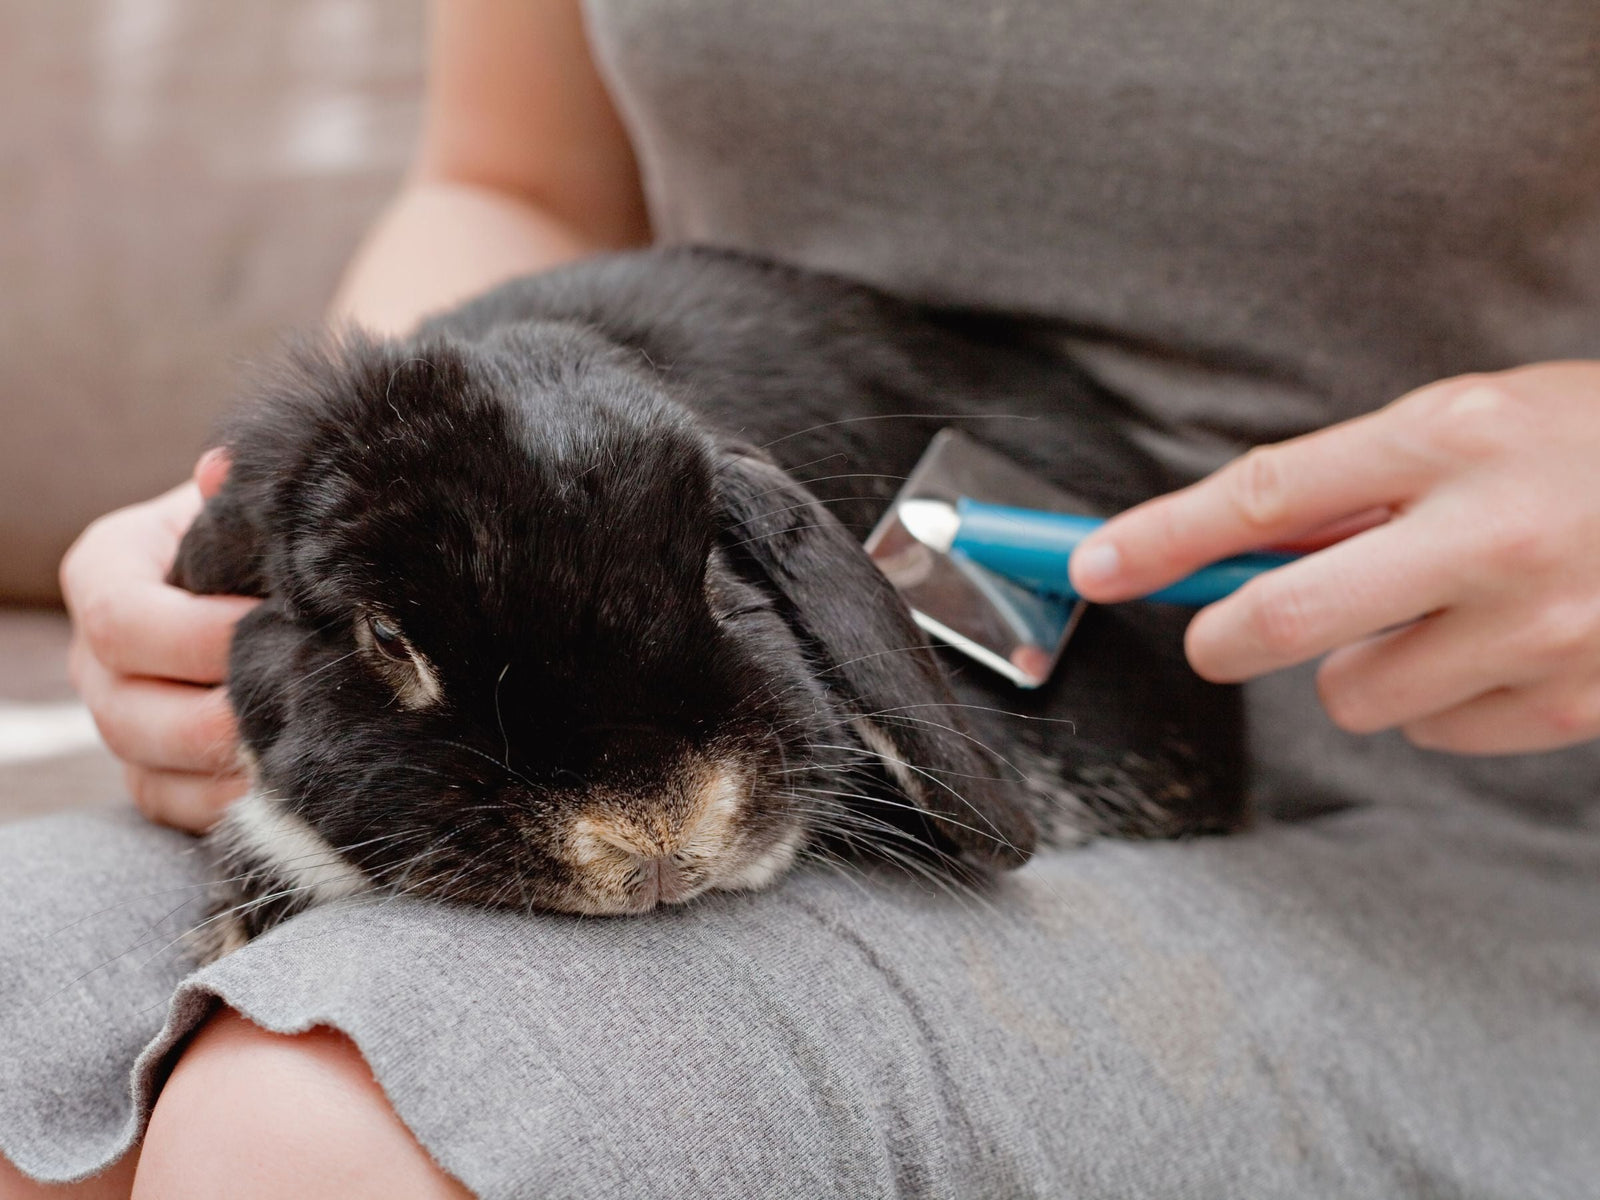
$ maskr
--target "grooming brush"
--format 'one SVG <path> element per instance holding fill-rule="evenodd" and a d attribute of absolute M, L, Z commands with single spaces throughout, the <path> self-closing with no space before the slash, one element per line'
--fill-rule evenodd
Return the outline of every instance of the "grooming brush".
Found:
<path fill-rule="evenodd" d="M 1075 546 L 1105 522 L 1072 497 L 954 430 L 943 430 L 932 442 L 866 543 L 867 552 L 906 599 L 919 627 L 1025 688 L 1040 687 L 1053 672 L 1085 606 L 1068 581 L 1068 561 Z M 1290 562 L 1295 556 L 1254 552 L 1213 564 L 1143 599 L 1195 607 L 1217 601 L 1257 575 Z"/>

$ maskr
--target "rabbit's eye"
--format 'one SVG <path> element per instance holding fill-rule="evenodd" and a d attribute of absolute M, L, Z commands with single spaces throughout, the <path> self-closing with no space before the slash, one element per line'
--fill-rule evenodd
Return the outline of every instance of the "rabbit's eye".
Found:
<path fill-rule="evenodd" d="M 381 618 L 373 617 L 368 622 L 375 647 L 386 657 L 398 662 L 410 662 L 412 656 L 398 628 Z"/>
<path fill-rule="evenodd" d="M 370 657 L 371 665 L 378 675 L 392 686 L 402 707 L 414 710 L 426 707 L 441 699 L 443 693 L 440 681 L 432 665 L 423 654 L 408 641 L 397 624 L 389 618 L 372 613 L 358 615 L 355 632 L 358 645 Z"/>

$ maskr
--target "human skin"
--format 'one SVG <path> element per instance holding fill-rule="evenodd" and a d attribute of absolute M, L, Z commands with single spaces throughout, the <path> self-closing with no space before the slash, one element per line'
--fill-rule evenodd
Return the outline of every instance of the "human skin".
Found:
<path fill-rule="evenodd" d="M 228 1197 L 232 1200 L 275 1200 L 286 1197 L 350 1200 L 465 1200 L 471 1193 L 435 1164 L 394 1113 L 354 1042 L 324 1027 L 292 1037 L 268 1033 L 226 1009 L 200 1030 L 165 1085 L 146 1132 L 131 1193 L 133 1200 Z"/>
<path fill-rule="evenodd" d="M 130 1195 L 138 1164 L 137 1150 L 125 1157 L 103 1174 L 77 1184 L 63 1185 L 41 1184 L 24 1176 L 8 1162 L 0 1157 L 0 1200 L 126 1200 Z"/>
<path fill-rule="evenodd" d="M 320 1028 L 293 1037 L 268 1033 L 226 1009 L 198 1032 L 165 1084 L 140 1148 L 99 1177 L 73 1185 L 42 1185 L 29 1180 L 0 1160 L 0 1200 L 199 1200 L 281 1200 L 286 1197 L 326 1197 L 341 1200 L 463 1200 L 471 1193 L 434 1163 L 394 1113 L 354 1043 L 336 1031 Z"/>
<path fill-rule="evenodd" d="M 1074 584 L 1090 601 L 1113 602 L 1148 593 L 1217 558 L 1296 539 L 1340 523 L 1360 531 L 1252 582 L 1199 613 L 1188 628 L 1185 648 L 1195 671 L 1216 682 L 1237 682 L 1322 656 L 1317 682 L 1322 703 L 1337 726 L 1362 735 L 1396 727 L 1419 747 L 1465 754 L 1512 754 L 1557 749 L 1600 736 L 1600 361 L 1552 362 L 1436 382 L 1363 417 L 1247 454 L 1190 488 L 1150 501 L 1114 519 L 1080 546 L 1071 564 Z"/>

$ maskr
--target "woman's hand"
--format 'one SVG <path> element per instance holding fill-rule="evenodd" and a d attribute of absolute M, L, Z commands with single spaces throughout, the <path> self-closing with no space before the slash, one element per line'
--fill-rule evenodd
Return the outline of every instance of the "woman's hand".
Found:
<path fill-rule="evenodd" d="M 223 682 L 233 626 L 257 601 L 234 597 L 198 597 L 163 582 L 181 538 L 206 497 L 216 492 L 227 472 L 227 460 L 218 452 L 209 452 L 197 465 L 194 480 L 150 501 L 113 512 L 90 525 L 64 557 L 59 578 L 75 628 L 69 659 L 72 678 L 111 750 L 124 762 L 127 785 L 138 807 L 150 819 L 195 832 L 209 828 L 229 801 L 246 790 L 237 762 L 237 731 Z"/>
<path fill-rule="evenodd" d="M 1419 747 L 1488 755 L 1546 750 L 1600 737 L 1600 362 L 1567 362 L 1447 380 L 1411 393 L 1376 413 L 1277 445 L 1259 448 L 1187 489 L 1150 501 L 1118 517 L 1078 548 L 1071 575 L 1081 594 L 1104 603 L 1146 594 L 1212 561 L 1249 549 L 1341 535 L 1336 543 L 1261 577 L 1200 613 L 1190 625 L 1185 647 L 1196 672 L 1213 681 L 1238 681 L 1327 654 L 1317 678 L 1322 702 L 1339 727 L 1364 734 L 1398 726 Z"/>

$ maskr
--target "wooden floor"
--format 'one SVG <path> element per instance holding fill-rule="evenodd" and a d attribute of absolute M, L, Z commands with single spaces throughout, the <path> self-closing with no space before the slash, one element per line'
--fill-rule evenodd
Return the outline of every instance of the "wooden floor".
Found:
<path fill-rule="evenodd" d="M 101 744 L 86 709 L 75 699 L 64 665 L 69 630 L 64 616 L 55 612 L 0 608 L 0 822 L 70 807 L 99 806 L 122 803 L 119 767 Z"/>

